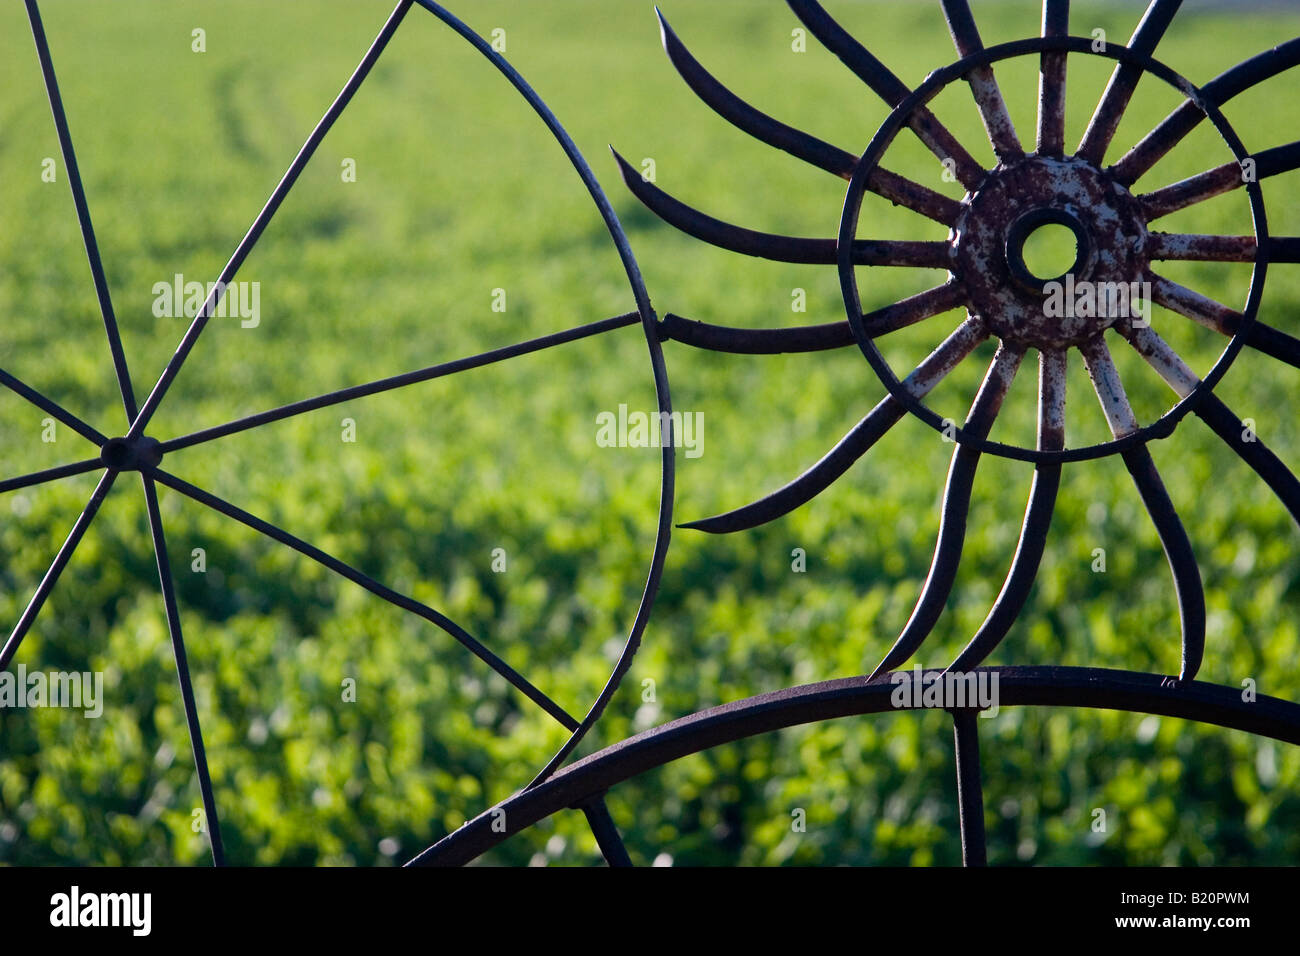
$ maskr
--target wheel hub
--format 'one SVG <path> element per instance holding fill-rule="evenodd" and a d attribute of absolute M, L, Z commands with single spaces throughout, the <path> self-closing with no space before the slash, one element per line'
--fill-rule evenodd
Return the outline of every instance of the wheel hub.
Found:
<path fill-rule="evenodd" d="M 1142 281 L 1146 270 L 1146 223 L 1138 203 L 1129 191 L 1094 166 L 1079 159 L 1030 156 L 1021 161 L 995 169 L 967 201 L 965 210 L 954 226 L 956 266 L 969 292 L 972 309 L 1003 342 L 1021 347 L 1056 349 L 1079 345 L 1127 316 L 1132 286 Z M 1054 223 L 1072 231 L 1078 252 L 1073 266 L 1059 276 L 1036 276 L 1025 263 L 1024 244 L 1037 229 Z M 1075 308 L 1077 289 L 1080 303 L 1091 302 L 1091 307 Z"/>

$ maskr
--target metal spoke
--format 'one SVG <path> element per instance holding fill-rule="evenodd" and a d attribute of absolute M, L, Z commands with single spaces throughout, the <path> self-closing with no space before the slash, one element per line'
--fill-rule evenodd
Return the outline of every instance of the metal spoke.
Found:
<path fill-rule="evenodd" d="M 582 809 L 603 856 L 610 867 L 632 867 L 633 865 L 614 822 L 609 812 L 603 795 L 598 795 L 582 804 Z"/>
<path fill-rule="evenodd" d="M 1003 640 L 1023 610 L 1041 563 L 1059 489 L 1062 466 L 1058 463 L 1040 463 L 1036 467 L 1017 549 L 1003 587 L 987 617 L 971 640 L 947 670 L 965 673 L 979 665 Z M 1064 352 L 1055 351 L 1041 353 L 1039 384 L 1038 449 L 1051 451 L 1063 449 L 1065 440 L 1066 357 Z"/>
<path fill-rule="evenodd" d="M 762 113 L 731 91 L 707 71 L 691 53 L 656 8 L 659 17 L 664 48 L 674 66 L 692 90 L 715 112 L 741 130 L 761 141 L 846 180 L 850 179 L 859 157 Z M 961 204 L 916 182 L 883 169 L 875 168 L 868 177 L 866 188 L 896 204 L 901 205 L 945 225 L 952 226 L 962 211 Z"/>
<path fill-rule="evenodd" d="M 159 469 L 149 472 L 157 481 L 299 552 L 384 600 L 432 623 L 454 638 L 569 730 L 579 727 L 578 721 L 448 617 L 416 600 L 390 589 L 367 575 L 301 539 L 202 489 Z"/>
<path fill-rule="evenodd" d="M 1152 298 L 1156 303 L 1219 333 L 1232 336 L 1242 319 L 1241 313 L 1203 295 L 1156 274 L 1148 272 L 1147 279 L 1150 285 Z"/>
<path fill-rule="evenodd" d="M 952 711 L 954 723 L 954 742 L 958 789 L 958 803 L 963 862 L 966 867 L 982 867 L 987 865 L 987 857 L 978 733 L 978 712 L 970 709 Z"/>
<path fill-rule="evenodd" d="M 206 831 L 208 835 L 214 865 L 223 866 L 225 861 L 219 821 L 191 679 L 180 619 L 155 484 L 150 476 L 141 474 L 147 507 L 150 529 L 184 709 L 204 811 Z"/>
<path fill-rule="evenodd" d="M 847 321 L 810 326 L 758 329 L 726 327 L 689 319 L 670 313 L 665 315 L 659 327 L 661 337 L 700 349 L 738 354 L 772 354 L 813 352 L 841 348 L 855 344 L 855 339 L 851 327 Z"/>
<path fill-rule="evenodd" d="M 98 301 L 128 422 L 134 419 L 137 411 L 133 388 L 88 206 L 58 85 L 48 44 L 36 0 L 26 0 L 26 7 L 49 100 L 66 172 L 73 197 Z"/>
<path fill-rule="evenodd" d="M 985 65 L 974 68 L 966 75 L 991 144 L 1000 162 L 1009 162 L 1023 157 L 1024 153 L 991 66 Z M 967 0 L 941 0 L 948 26 L 959 55 L 963 58 L 982 52 L 984 46 Z"/>
<path fill-rule="evenodd" d="M 1242 330 L 1243 315 L 1214 300 L 1148 271 L 1147 280 L 1151 286 L 1153 300 L 1162 306 L 1226 336 L 1231 336 L 1241 331 L 1244 344 L 1300 369 L 1300 340 L 1257 320 Z"/>
<path fill-rule="evenodd" d="M 1129 402 L 1124 388 L 1104 340 L 1099 337 L 1083 344 L 1080 349 L 1087 370 L 1113 436 L 1117 439 L 1125 437 L 1141 429 Z"/>
<path fill-rule="evenodd" d="M 891 108 L 895 108 L 911 94 L 906 85 L 832 18 L 816 0 L 787 0 L 788 5 L 814 36 L 833 53 Z M 976 190 L 987 172 L 926 107 L 919 107 L 908 117 L 907 124 L 924 144 L 943 162 L 951 161 L 957 180 L 970 191 Z"/>
<path fill-rule="evenodd" d="M 1160 261 L 1174 260 L 1191 261 L 1253 262 L 1257 254 L 1257 240 L 1252 236 L 1203 235 L 1191 234 L 1172 234 L 1153 232 L 1148 235 L 1146 250 L 1150 259 Z"/>
<path fill-rule="evenodd" d="M 338 390 L 282 406 L 160 443 L 160 450 L 166 453 L 244 431 L 255 427 L 352 400 L 486 366 L 497 362 L 639 323 L 641 319 L 639 313 L 633 312 L 460 359 Z"/>
<path fill-rule="evenodd" d="M 22 476 L 0 480 L 0 494 L 7 492 L 93 471 L 104 467 L 102 460 L 97 457 L 75 463 L 59 466 Z"/>
<path fill-rule="evenodd" d="M 1300 263 L 1300 237 L 1283 237 L 1271 236 L 1267 245 L 1269 262 L 1284 263 Z"/>
<path fill-rule="evenodd" d="M 851 345 L 856 341 L 849 323 L 840 322 L 809 326 L 768 329 L 749 329 L 720 326 L 684 318 L 670 313 L 664 317 L 660 327 L 662 337 L 703 349 L 740 354 L 772 354 L 810 352 L 835 349 Z M 965 305 L 966 293 L 963 285 L 955 280 L 864 315 L 863 322 L 868 336 L 878 337 Z"/>
<path fill-rule="evenodd" d="M 930 571 L 911 616 L 888 653 L 872 673 L 870 679 L 901 666 L 911 657 L 934 628 L 952 590 L 964 545 L 968 515 L 975 475 L 982 453 L 977 447 L 959 441 L 953 455 L 942 502 L 940 527 Z M 963 433 L 979 442 L 987 437 L 1025 353 L 1004 345 L 999 346 L 967 418 Z"/>
<path fill-rule="evenodd" d="M 1196 414 L 1261 477 L 1288 510 L 1296 522 L 1300 525 L 1300 481 L 1282 461 L 1212 392 L 1201 397 L 1195 409 Z M 1187 398 L 1200 383 L 1198 378 L 1169 345 L 1151 328 L 1130 328 L 1122 331 L 1135 350 L 1153 367 L 1180 398 Z"/>
<path fill-rule="evenodd" d="M 0 369 L 0 384 L 6 387 L 75 431 L 94 444 L 102 445 L 107 441 L 107 437 L 80 418 L 2 369 Z"/>
<path fill-rule="evenodd" d="M 1142 443 L 1121 453 L 1126 466 L 1134 480 L 1145 507 L 1153 521 L 1172 572 L 1180 614 L 1182 636 L 1179 680 L 1194 680 L 1203 658 L 1206 623 L 1205 599 L 1199 567 L 1189 540 L 1146 445 Z M 1118 439 L 1138 431 L 1138 425 L 1104 340 L 1099 337 L 1081 347 L 1085 363 L 1114 436 Z"/>
<path fill-rule="evenodd" d="M 1267 354 L 1296 368 L 1300 368 L 1300 340 L 1257 320 L 1243 334 L 1245 343 L 1256 350 Z"/>
<path fill-rule="evenodd" d="M 1110 171 L 1121 184 L 1129 187 L 1154 166 L 1203 121 L 1206 115 L 1197 101 L 1188 98 L 1114 165 Z M 1206 106 L 1220 107 L 1233 97 L 1300 63 L 1300 37 L 1258 55 L 1226 71 L 1201 88 L 1199 101 Z"/>
<path fill-rule="evenodd" d="M 954 279 L 942 285 L 863 315 L 862 322 L 867 335 L 876 338 L 912 325 L 929 318 L 965 306 L 967 302 L 967 294 L 963 284 Z"/>
<path fill-rule="evenodd" d="M 649 182 L 618 153 L 614 152 L 623 180 L 631 192 L 648 208 L 667 223 L 688 234 L 720 248 L 759 258 L 799 264 L 837 264 L 837 240 L 800 238 L 759 232 L 727 223 L 707 215 L 678 200 Z M 911 267 L 945 269 L 951 268 L 950 247 L 946 241 L 915 241 L 855 240 L 854 245 L 854 261 L 861 265 Z"/>
<path fill-rule="evenodd" d="M 1080 158 L 1097 165 L 1101 164 L 1144 70 L 1140 65 L 1127 63 L 1117 66 L 1080 144 L 1077 154 Z M 1128 44 L 1129 49 L 1141 56 L 1150 57 L 1182 4 L 1182 0 L 1152 0 Z"/>
<path fill-rule="evenodd" d="M 0 650 L 0 671 L 7 669 L 22 641 L 34 623 L 64 569 L 83 538 L 117 476 L 118 472 L 108 469 L 101 478 L 92 495 L 57 554 L 5 644 Z"/>
<path fill-rule="evenodd" d="M 840 477 L 894 425 L 904 416 L 906 408 L 891 395 L 885 398 L 821 459 L 796 479 L 769 495 L 744 507 L 701 520 L 685 523 L 681 527 L 717 534 L 746 530 L 779 518 L 808 502 Z M 902 386 L 918 399 L 922 398 L 988 336 L 979 320 L 969 318 L 903 381 Z"/>
<path fill-rule="evenodd" d="M 1064 51 L 1049 51 L 1041 54 L 1040 61 L 1039 99 L 1037 137 L 1037 150 L 1042 155 L 1060 158 L 1064 153 L 1066 106 L 1066 83 L 1068 67 L 1068 54 Z M 1041 35 L 1045 37 L 1062 37 L 1068 35 L 1069 21 L 1069 0 L 1044 0 Z"/>
<path fill-rule="evenodd" d="M 1247 181 L 1246 169 L 1242 163 L 1233 161 L 1138 197 L 1148 222 L 1242 187 Z M 1260 180 L 1300 168 L 1300 140 L 1292 143 L 1260 152 L 1248 158 L 1253 164 L 1254 179 Z"/>
<path fill-rule="evenodd" d="M 305 142 L 226 265 L 172 357 L 132 423 L 128 435 L 131 439 L 140 437 L 214 312 L 227 287 L 259 239 L 319 145 L 369 73 L 410 8 L 413 0 L 400 0 L 352 75 Z"/>

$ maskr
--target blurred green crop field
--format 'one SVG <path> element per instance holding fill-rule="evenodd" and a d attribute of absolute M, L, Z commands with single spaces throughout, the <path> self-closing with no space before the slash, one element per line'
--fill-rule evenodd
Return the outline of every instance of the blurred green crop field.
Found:
<path fill-rule="evenodd" d="M 613 244 L 579 180 L 543 126 L 491 65 L 426 12 L 415 8 L 237 276 L 260 284 L 260 324 L 212 320 L 148 430 L 162 440 L 288 402 L 633 310 Z M 655 408 L 646 342 L 638 327 L 317 412 L 170 454 L 163 466 L 450 615 L 574 714 L 584 714 L 608 677 L 639 602 L 654 538 L 660 474 L 657 450 L 598 447 L 595 420 L 603 410 Z M 398 864 L 527 783 L 564 741 L 566 732 L 442 632 L 256 533 L 163 488 L 168 541 L 228 857 L 237 864 Z M 145 395 L 177 346 L 188 320 L 154 316 L 154 283 L 214 278 L 392 8 L 388 2 L 49 0 L 41 6 L 137 394 Z M 873 669 L 907 619 L 929 566 L 951 444 L 910 418 L 816 501 L 761 529 L 726 537 L 676 530 L 659 598 L 634 666 L 580 753 L 725 700 Z M 590 161 L 624 222 L 658 310 L 725 325 L 769 327 L 843 319 L 835 268 L 767 263 L 711 248 L 662 224 L 625 191 L 606 147 L 655 164 L 658 185 L 717 217 L 764 231 L 833 238 L 846 184 L 745 137 L 696 100 L 666 60 L 649 0 L 478 0 L 450 5 L 483 35 L 503 29 L 507 55 L 546 99 Z M 122 475 L 15 660 L 30 670 L 104 672 L 103 717 L 58 708 L 0 710 L 0 864 L 202 863 L 207 841 L 192 826 L 200 803 L 137 476 Z M 1240 733 L 1141 715 L 1011 707 L 981 724 L 990 862 L 1008 864 L 1285 864 L 1300 858 L 1300 752 Z M 959 862 L 950 722 L 936 712 L 844 720 L 762 736 L 684 760 L 620 785 L 608 799 L 635 862 L 686 864 L 951 864 Z M 0 14 L 0 367 L 112 435 L 126 431 L 122 409 L 26 15 L 12 2 Z M 1172 674 L 1179 664 L 1178 610 L 1161 545 L 1121 462 L 1112 458 L 1067 467 L 1046 556 L 1030 604 L 990 663 L 1091 665 Z M 1202 680 L 1300 700 L 1300 538 L 1288 514 L 1255 474 L 1194 418 L 1152 449 L 1202 565 L 1210 621 Z M 886 393 L 857 349 L 779 357 L 730 356 L 665 343 L 675 408 L 703 414 L 703 455 L 678 458 L 678 522 L 752 502 L 812 464 Z M 858 154 L 888 110 L 812 38 L 796 52 L 794 16 L 780 0 L 665 0 L 660 7 L 696 55 L 723 81 L 764 111 Z M 946 613 L 917 660 L 946 665 L 985 618 L 1014 551 L 1033 468 L 984 456 L 961 571 Z M 16 622 L 95 484 L 95 472 L 0 495 L 0 619 Z M 1160 58 L 1197 84 L 1300 31 L 1300 14 L 1188 6 L 1159 48 Z M 956 57 L 938 3 L 826 1 L 827 8 L 911 86 Z M 1300 467 L 1299 371 L 1247 350 L 1217 391 L 1287 463 Z M 50 438 L 41 411 L 8 391 L 0 396 L 0 479 L 94 456 L 96 448 L 61 424 Z M 1251 151 L 1284 144 L 1295 135 L 1298 73 L 1240 95 L 1224 109 Z M 576 810 L 515 836 L 484 859 L 495 864 L 596 863 L 600 854 Z M 1199 130 L 1137 185 L 1144 192 L 1232 158 L 1209 128 Z M 1245 234 L 1250 210 L 1240 190 L 1169 218 L 1166 231 Z M 1110 60 L 1072 56 L 1067 140 L 1076 143 L 1109 76 Z M 1238 308 L 1245 301 L 1248 265 L 1170 264 L 1167 275 Z M 1037 0 L 975 3 L 986 44 L 1038 34 Z M 943 228 L 871 196 L 864 207 L 862 236 L 943 240 Z M 1112 160 L 1180 102 L 1175 90 L 1145 79 L 1113 145 Z M 1075 2 L 1071 32 L 1127 40 L 1142 4 Z M 1300 266 L 1271 269 L 1260 318 L 1300 335 Z M 936 285 L 935 272 L 863 268 L 858 275 L 868 309 Z M 981 160 L 993 161 L 968 90 L 953 86 L 933 108 Z M 1205 372 L 1224 343 L 1181 317 L 1157 309 L 1152 324 Z M 1030 58 L 997 70 L 1021 135 L 1033 131 L 1038 65 Z M 904 372 L 956 324 L 954 313 L 889 337 L 884 354 Z M 1300 173 L 1264 182 L 1272 233 L 1300 236 Z M 1170 403 L 1166 387 L 1135 358 L 1114 349 L 1137 411 L 1149 420 Z M 1070 442 L 1101 440 L 1106 423 L 1079 367 L 1070 382 Z M 1035 375 L 1021 373 L 993 438 L 1032 441 Z M 900 137 L 888 167 L 958 198 L 933 156 Z M 986 363 L 970 360 L 932 398 L 939 414 L 962 418 Z"/>

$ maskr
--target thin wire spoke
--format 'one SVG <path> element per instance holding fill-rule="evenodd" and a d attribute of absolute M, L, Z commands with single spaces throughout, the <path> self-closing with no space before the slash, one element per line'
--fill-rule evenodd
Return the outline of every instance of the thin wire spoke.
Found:
<path fill-rule="evenodd" d="M 1144 70 L 1140 65 L 1127 63 L 1117 66 L 1080 144 L 1077 154 L 1080 158 L 1097 165 L 1101 164 Z M 1151 56 L 1181 5 L 1182 0 L 1152 0 L 1128 44 L 1129 49 L 1141 56 Z"/>
<path fill-rule="evenodd" d="M 1189 539 L 1146 445 L 1142 443 L 1125 450 L 1122 456 L 1156 529 L 1172 573 L 1180 613 L 1182 649 L 1179 680 L 1194 680 L 1203 658 L 1206 623 L 1205 599 L 1199 567 Z M 1133 412 L 1104 340 L 1099 337 L 1080 346 L 1084 361 L 1113 434 L 1118 439 L 1130 435 L 1140 427 Z"/>
<path fill-rule="evenodd" d="M 914 654 L 937 623 L 953 587 L 964 546 L 968 516 L 975 476 L 982 453 L 978 448 L 960 441 L 953 455 L 942 502 L 940 526 L 929 574 L 909 620 L 885 657 L 870 675 L 870 679 L 901 666 Z M 1024 353 L 1003 344 L 999 346 L 967 418 L 963 433 L 976 440 L 983 440 L 989 433 L 1019 367 Z"/>
<path fill-rule="evenodd" d="M 205 816 L 205 828 L 208 835 L 214 865 L 223 866 L 225 862 L 219 820 L 189 668 L 162 521 L 155 484 L 152 478 L 142 472 L 141 476 L 146 500 L 150 529 L 184 709 Z"/>
<path fill-rule="evenodd" d="M 1151 222 L 1175 212 L 1242 187 L 1253 177 L 1257 181 L 1300 168 L 1300 140 L 1292 143 L 1266 150 L 1249 157 L 1249 175 L 1247 165 L 1233 161 L 1138 197 L 1147 221 Z"/>
<path fill-rule="evenodd" d="M 610 867 L 632 867 L 633 865 L 609 811 L 603 795 L 597 795 L 583 804 L 582 809 L 603 856 Z"/>
<path fill-rule="evenodd" d="M 33 473 L 0 481 L 0 494 L 27 487 L 39 485 L 44 483 L 93 471 L 104 467 L 103 461 L 97 457 L 75 463 L 58 466 Z"/>
<path fill-rule="evenodd" d="M 1153 167 L 1203 121 L 1206 114 L 1195 100 L 1187 99 L 1113 166 L 1110 171 L 1122 185 L 1130 186 Z M 1300 63 L 1300 37 L 1259 54 L 1226 71 L 1201 88 L 1199 101 L 1207 106 L 1220 107 L 1237 95 L 1295 66 Z"/>
<path fill-rule="evenodd" d="M 954 723 L 954 742 L 958 788 L 958 803 L 963 862 L 966 867 L 982 867 L 987 865 L 987 856 L 984 814 L 984 804 L 981 777 L 978 732 L 978 711 L 963 709 L 952 712 Z"/>
<path fill-rule="evenodd" d="M 1291 471 L 1241 419 L 1212 392 L 1202 397 L 1195 409 L 1197 415 L 1247 464 L 1261 477 L 1288 510 L 1295 521 L 1300 525 L 1300 481 Z M 1122 331 L 1126 339 L 1180 398 L 1187 398 L 1199 383 L 1199 379 L 1180 357 L 1153 329 L 1129 327 Z"/>
<path fill-rule="evenodd" d="M 754 257 L 789 263 L 830 265 L 838 262 L 837 241 L 833 239 L 813 239 L 772 234 L 743 228 L 707 215 L 682 202 L 646 180 L 625 158 L 614 152 L 623 180 L 631 192 L 648 208 L 667 223 L 688 234 L 717 247 Z M 854 262 L 860 265 L 949 269 L 952 264 L 949 244 L 942 241 L 874 240 L 854 240 Z"/>
<path fill-rule="evenodd" d="M 991 144 L 999 159 L 1005 163 L 1023 157 L 1024 152 L 994 74 L 992 66 L 984 64 L 970 71 L 966 78 L 978 107 Z M 950 32 L 959 55 L 963 58 L 982 52 L 984 45 L 967 0 L 941 0 Z"/>
<path fill-rule="evenodd" d="M 133 388 L 102 262 L 64 108 L 58 86 L 48 43 L 36 0 L 26 0 L 26 7 L 54 121 L 66 172 L 73 197 L 98 301 L 128 422 L 134 419 L 137 411 Z"/>
<path fill-rule="evenodd" d="M 1160 261 L 1178 260 L 1189 261 L 1253 262 L 1258 254 L 1257 240 L 1252 236 L 1205 235 L 1191 234 L 1173 234 L 1153 232 L 1148 235 L 1146 250 L 1149 259 Z"/>
<path fill-rule="evenodd" d="M 165 453 L 195 445 L 333 405 L 473 369 L 602 333 L 640 323 L 640 313 L 633 312 L 471 356 L 331 392 L 295 402 L 160 443 L 160 449 Z"/>
<path fill-rule="evenodd" d="M 140 437 L 214 312 L 227 287 L 252 250 L 323 139 L 364 81 L 410 8 L 413 0 L 400 0 L 352 75 L 305 142 L 222 271 L 218 279 L 132 424 L 128 434 L 131 439 Z"/>
<path fill-rule="evenodd" d="M 787 4 L 815 37 L 834 54 L 892 109 L 898 107 L 910 94 L 908 87 L 879 60 L 838 24 L 816 0 L 787 0 Z M 976 190 L 987 172 L 926 107 L 919 107 L 908 118 L 908 125 L 922 142 L 943 162 L 951 161 L 956 179 L 970 191 Z"/>
<path fill-rule="evenodd" d="M 677 71 L 696 95 L 720 116 L 747 134 L 814 166 L 846 180 L 851 179 L 859 157 L 779 121 L 755 108 L 721 83 L 696 59 L 657 9 L 664 48 Z M 945 225 L 953 226 L 962 210 L 961 204 L 910 179 L 877 167 L 869 174 L 866 185 L 874 193 Z"/>
<path fill-rule="evenodd" d="M 101 478 L 88 502 L 71 530 L 0 652 L 0 671 L 7 669 L 27 633 L 35 622 L 48 597 L 85 534 L 119 473 L 108 469 Z"/>
<path fill-rule="evenodd" d="M 1064 51 L 1044 51 L 1040 58 L 1039 102 L 1037 134 L 1037 150 L 1042 155 L 1060 158 L 1064 153 L 1066 108 L 1066 84 L 1068 68 L 1068 54 Z M 1043 37 L 1067 37 L 1069 30 L 1069 0 L 1044 0 L 1041 33 Z"/>
<path fill-rule="evenodd" d="M 993 652 L 1009 632 L 1025 606 L 1043 556 L 1060 485 L 1061 467 L 1060 463 L 1039 463 L 1036 467 L 1017 549 L 1003 587 L 987 617 L 971 640 L 947 670 L 965 673 L 974 669 Z M 1066 355 L 1063 351 L 1041 352 L 1039 381 L 1038 449 L 1057 452 L 1065 446 Z"/>
<path fill-rule="evenodd" d="M 210 493 L 160 469 L 155 469 L 149 473 L 158 482 L 285 545 L 331 570 L 384 600 L 433 624 L 450 635 L 569 730 L 578 728 L 577 720 L 447 616 L 412 598 L 395 591 L 333 556 L 280 528 Z"/>
<path fill-rule="evenodd" d="M 904 416 L 907 408 L 891 395 L 885 398 L 821 459 L 797 478 L 776 491 L 749 505 L 708 518 L 684 524 L 680 527 L 717 534 L 746 530 L 779 518 L 808 502 L 840 477 Z M 902 386 L 919 401 L 989 335 L 978 319 L 968 319 L 902 382 Z"/>
<path fill-rule="evenodd" d="M 6 387 L 67 426 L 96 445 L 102 445 L 108 440 L 104 435 L 80 418 L 2 369 L 0 369 L 0 384 Z"/>

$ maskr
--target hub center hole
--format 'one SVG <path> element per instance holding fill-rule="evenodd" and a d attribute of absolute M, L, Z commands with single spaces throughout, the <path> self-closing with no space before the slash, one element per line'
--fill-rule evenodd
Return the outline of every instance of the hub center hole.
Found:
<path fill-rule="evenodd" d="M 1025 239 L 1021 253 L 1026 268 L 1032 276 L 1046 283 L 1071 271 L 1079 257 L 1078 239 L 1073 230 L 1064 224 L 1046 223 L 1031 232 Z"/>
<path fill-rule="evenodd" d="M 1040 293 L 1048 282 L 1063 281 L 1067 274 L 1077 274 L 1091 255 L 1087 234 L 1081 222 L 1066 210 L 1047 207 L 1032 210 L 1022 215 L 1011 224 L 1006 237 L 1005 253 L 1007 265 L 1013 280 L 1027 292 Z"/>

